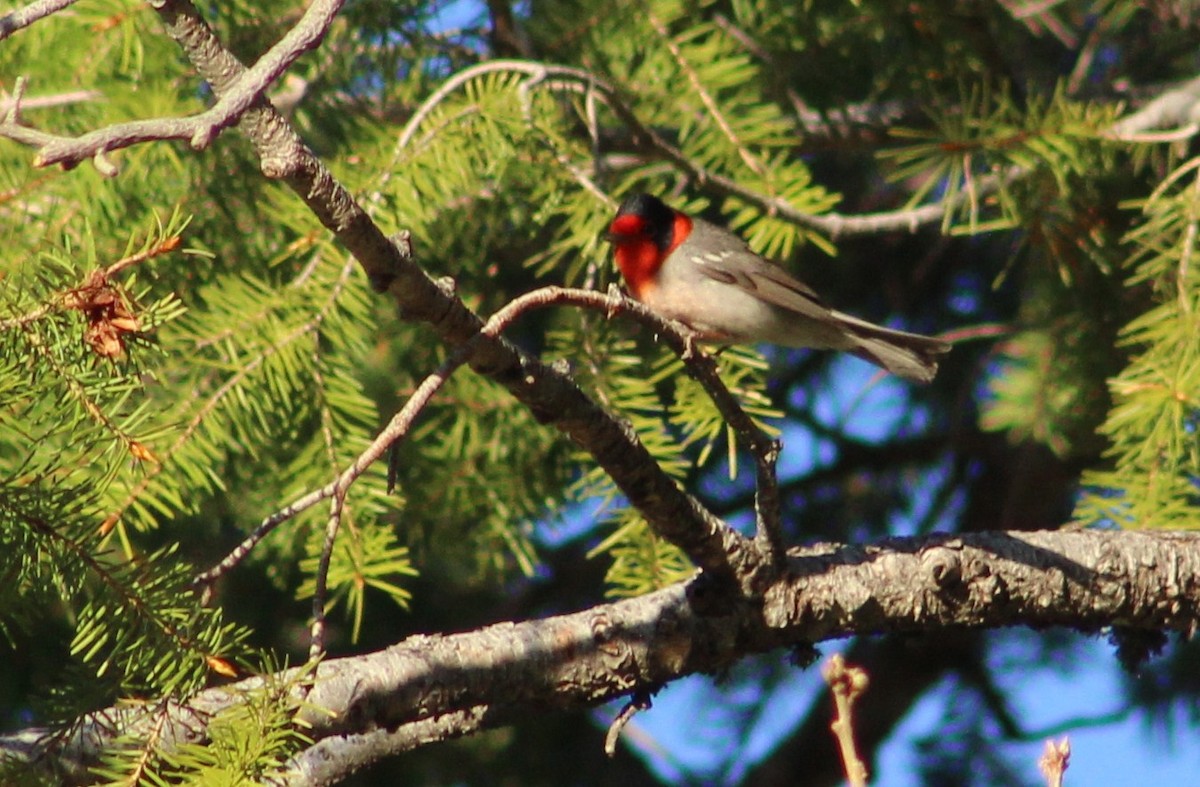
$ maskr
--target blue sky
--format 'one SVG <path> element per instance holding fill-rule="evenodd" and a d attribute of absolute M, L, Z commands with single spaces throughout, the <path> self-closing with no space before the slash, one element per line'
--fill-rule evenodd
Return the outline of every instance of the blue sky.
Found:
<path fill-rule="evenodd" d="M 1145 720 L 1133 715 L 1120 723 L 1068 731 L 1072 750 L 1066 785 L 1183 785 L 1196 783 L 1200 760 L 1200 740 L 1186 732 L 1169 738 L 1163 732 L 1149 730 Z M 672 684 L 655 697 L 653 709 L 637 715 L 630 725 L 634 733 L 625 739 L 668 784 L 686 775 L 706 774 L 727 764 L 728 745 L 713 744 L 721 736 L 720 709 L 713 708 L 709 677 L 695 676 Z M 1011 706 L 1022 724 L 1029 730 L 1048 729 L 1069 718 L 1102 716 L 1120 707 L 1121 689 L 1112 647 L 1100 639 L 1084 645 L 1085 653 L 1076 668 L 1062 672 L 1041 669 L 1024 679 L 1006 681 Z M 823 690 L 817 666 L 804 670 L 795 669 L 767 702 L 761 722 L 741 748 L 742 764 L 733 768 L 736 775 L 768 754 L 781 737 L 789 734 L 812 702 L 813 692 Z M 915 705 L 882 750 L 871 784 L 881 787 L 919 787 L 913 741 L 935 732 L 941 723 L 948 692 L 943 688 L 931 692 Z M 1038 784 L 1037 761 L 1042 752 L 1043 740 L 1002 744 L 1002 750 L 1018 768 L 1024 762 L 1029 780 Z M 605 723 L 615 710 L 610 707 L 597 714 L 597 723 Z M 825 657 L 837 650 L 827 645 L 821 649 Z"/>

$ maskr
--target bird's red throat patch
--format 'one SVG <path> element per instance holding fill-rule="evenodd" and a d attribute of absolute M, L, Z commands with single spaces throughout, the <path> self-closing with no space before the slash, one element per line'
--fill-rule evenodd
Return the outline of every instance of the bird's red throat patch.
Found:
<path fill-rule="evenodd" d="M 643 217 L 635 214 L 620 215 L 610 225 L 610 236 L 613 240 L 615 261 L 633 296 L 644 301 L 657 285 L 658 273 L 667 257 L 687 238 L 692 229 L 692 220 L 683 213 L 675 212 L 670 244 L 665 250 L 656 243 Z"/>

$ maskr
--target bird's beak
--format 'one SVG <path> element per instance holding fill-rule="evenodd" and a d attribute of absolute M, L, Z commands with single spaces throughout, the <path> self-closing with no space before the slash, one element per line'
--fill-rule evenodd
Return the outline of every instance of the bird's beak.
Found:
<path fill-rule="evenodd" d="M 615 228 L 611 225 L 601 234 L 601 240 L 614 244 L 627 243 L 634 241 L 639 237 L 637 233 L 630 232 L 628 229 L 623 230 Z"/>

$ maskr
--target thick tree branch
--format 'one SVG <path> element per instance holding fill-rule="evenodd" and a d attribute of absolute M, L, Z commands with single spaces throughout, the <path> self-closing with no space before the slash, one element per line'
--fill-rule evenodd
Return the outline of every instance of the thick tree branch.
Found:
<path fill-rule="evenodd" d="M 705 584 L 703 578 L 645 596 L 542 620 L 500 624 L 463 634 L 412 637 L 380 652 L 322 663 L 300 712 L 315 743 L 341 736 L 370 751 L 389 752 L 511 721 L 528 712 L 583 708 L 698 672 L 719 672 L 749 654 L 854 635 L 1027 625 L 1038 628 L 1059 625 L 1092 632 L 1113 624 L 1134 629 L 1194 632 L 1200 622 L 1200 534 L 1079 531 L 1075 532 L 998 532 L 889 540 L 866 546 L 828 546 L 791 554 L 786 575 L 768 589 L 762 610 L 747 602 L 725 608 L 719 615 L 698 613 L 689 598 Z M 37 730 L 0 738 L 0 753 L 70 767 L 92 758 L 116 731 L 134 735 L 144 725 L 163 722 L 160 712 L 126 707 L 99 714 L 63 741 Z M 277 675 L 204 691 L 185 706 L 173 706 L 165 740 L 193 740 L 203 735 L 204 722 Z M 361 767 L 364 758 L 354 756 L 347 767 Z"/>

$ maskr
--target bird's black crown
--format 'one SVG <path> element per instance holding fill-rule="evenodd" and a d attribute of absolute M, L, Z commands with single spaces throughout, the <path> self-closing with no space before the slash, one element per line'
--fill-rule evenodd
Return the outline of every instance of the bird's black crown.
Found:
<path fill-rule="evenodd" d="M 671 244 L 674 228 L 675 211 L 656 197 L 645 193 L 638 193 L 629 196 L 622 202 L 618 210 L 617 216 L 636 215 L 644 220 L 648 233 L 656 244 L 665 251 Z"/>

